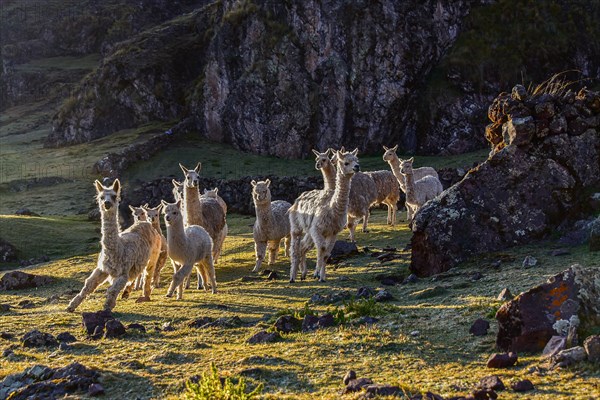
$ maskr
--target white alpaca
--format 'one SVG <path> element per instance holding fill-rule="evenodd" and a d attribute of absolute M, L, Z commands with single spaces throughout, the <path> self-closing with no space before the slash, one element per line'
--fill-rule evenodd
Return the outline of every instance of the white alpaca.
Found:
<path fill-rule="evenodd" d="M 390 148 L 383 146 L 385 152 L 382 159 L 389 164 L 392 172 L 397 180 L 401 190 L 406 194 L 406 186 L 405 179 L 400 171 L 400 165 L 402 161 L 396 154 L 398 144 L 392 148 Z M 421 167 L 419 168 L 413 169 L 413 176 L 415 181 L 419 180 L 427 176 L 433 176 L 438 179 L 438 175 L 435 169 L 431 167 Z M 411 209 L 407 205 L 407 220 L 410 221 L 413 217 Z"/>
<path fill-rule="evenodd" d="M 151 223 L 153 227 L 159 234 L 161 238 L 161 251 L 156 265 L 154 269 L 152 280 L 152 286 L 155 288 L 160 288 L 160 275 L 161 271 L 165 265 L 168 257 L 168 248 L 167 241 L 161 230 L 160 223 L 160 213 L 162 208 L 162 204 L 160 204 L 156 207 L 152 208 L 146 203 L 142 208 L 144 212 L 144 216 L 145 220 Z"/>
<path fill-rule="evenodd" d="M 441 183 L 437 177 L 429 175 L 415 181 L 412 166 L 413 158 L 401 161 L 400 171 L 404 178 L 406 183 L 406 207 L 411 209 L 411 214 L 413 218 L 422 206 L 428 201 L 434 198 L 444 191 Z"/>
<path fill-rule="evenodd" d="M 302 193 L 288 211 L 291 231 L 291 258 L 290 281 L 294 283 L 299 266 L 302 270 L 302 279 L 306 278 L 306 253 L 314 245 L 317 249 L 317 257 L 316 274 L 322 282 L 326 280 L 325 264 L 335 243 L 338 234 L 346 224 L 351 178 L 360 170 L 356 150 L 350 153 L 344 152 L 333 152 L 337 161 L 336 184 L 334 190 L 315 190 Z"/>
<path fill-rule="evenodd" d="M 281 240 L 284 239 L 285 245 L 285 257 L 289 256 L 290 238 L 290 225 L 287 211 L 292 205 L 288 202 L 280 200 L 271 201 L 271 195 L 269 187 L 271 182 L 268 178 L 267 180 L 257 182 L 253 180 L 250 182 L 253 188 L 252 195 L 256 211 L 256 221 L 253 228 L 253 235 L 255 246 L 256 263 L 253 272 L 257 272 L 260 268 L 264 258 L 268 246 L 269 254 L 268 264 L 271 265 L 275 263 Z"/>
<path fill-rule="evenodd" d="M 167 228 L 167 232 L 168 254 L 171 260 L 174 270 L 173 278 L 166 295 L 168 297 L 172 297 L 177 288 L 177 300 L 182 299 L 184 287 L 183 286 L 184 279 L 188 276 L 195 265 L 199 275 L 202 277 L 202 286 L 206 291 L 209 281 L 213 295 L 217 290 L 215 272 L 212 255 L 213 251 L 213 243 L 211 238 L 205 229 L 197 225 L 189 225 L 184 228 L 184 219 L 180 209 L 181 201 L 171 204 L 162 201 L 164 217 Z"/>
<path fill-rule="evenodd" d="M 329 153 L 334 151 L 332 149 L 328 149 L 328 150 L 322 153 L 314 149 L 312 150 L 316 157 L 315 162 L 315 169 L 320 170 L 323 176 L 324 182 L 324 190 L 335 190 L 336 170 L 333 162 L 330 158 Z"/>
<path fill-rule="evenodd" d="M 152 276 L 153 271 L 160 253 L 160 237 L 149 222 L 137 222 L 125 231 L 120 232 L 118 222 L 118 207 L 120 199 L 120 183 L 118 179 L 109 187 L 104 187 L 97 179 L 94 184 L 97 192 L 97 200 L 101 214 L 102 227 L 101 250 L 98 260 L 97 266 L 86 280 L 82 290 L 71 301 L 67 308 L 68 312 L 73 312 L 85 298 L 97 288 L 107 277 L 111 284 L 107 290 L 104 310 L 111 310 L 115 307 L 118 294 L 124 289 L 129 282 L 133 282 L 145 269 L 148 276 Z M 144 284 L 143 296 L 137 299 L 137 302 L 150 301 L 151 286 L 149 278 Z M 123 293 L 124 299 L 128 294 L 128 290 Z"/>
<path fill-rule="evenodd" d="M 374 204 L 383 204 L 387 205 L 388 212 L 387 219 L 387 224 L 394 226 L 396 222 L 397 203 L 400 196 L 399 192 L 400 190 L 399 183 L 391 171 L 385 171 L 382 170 L 378 171 L 374 171 L 366 172 L 364 173 L 372 178 L 377 188 L 377 197 Z"/>
<path fill-rule="evenodd" d="M 199 172 L 201 168 L 201 162 L 193 169 L 188 169 L 179 163 L 185 177 L 183 194 L 184 214 L 184 221 L 185 225 L 198 225 L 206 229 L 213 241 L 213 255 L 214 263 L 217 263 L 221 252 L 223 243 L 227 234 L 228 228 L 226 222 L 226 215 L 221 206 L 214 198 L 206 197 L 200 197 L 198 193 L 199 177 Z"/>
<path fill-rule="evenodd" d="M 218 188 L 211 189 L 213 190 L 204 189 L 204 193 L 200 196 L 202 197 L 206 197 L 215 199 L 219 204 L 223 210 L 223 211 L 226 215 L 227 211 L 227 205 L 223 198 L 218 195 Z"/>

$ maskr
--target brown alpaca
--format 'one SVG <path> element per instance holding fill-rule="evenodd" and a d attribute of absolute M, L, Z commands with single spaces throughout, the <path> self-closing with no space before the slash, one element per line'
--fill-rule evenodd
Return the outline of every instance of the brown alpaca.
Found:
<path fill-rule="evenodd" d="M 184 211 L 184 221 L 185 225 L 198 225 L 206 229 L 213 241 L 213 257 L 214 263 L 217 263 L 221 252 L 222 246 L 228 230 L 226 222 L 226 216 L 221 206 L 214 198 L 206 197 L 200 197 L 198 192 L 199 178 L 199 174 L 201 167 L 201 162 L 193 169 L 188 169 L 179 163 L 185 177 L 183 197 Z"/>
<path fill-rule="evenodd" d="M 127 284 L 132 282 L 146 270 L 146 275 L 151 277 L 160 252 L 160 237 L 149 222 L 137 222 L 125 231 L 120 232 L 118 222 L 118 207 L 120 199 L 120 183 L 117 178 L 111 187 L 104 187 L 97 179 L 94 184 L 97 192 L 97 200 L 101 214 L 102 227 L 101 250 L 98 260 L 97 266 L 86 280 L 83 289 L 70 302 L 67 311 L 73 312 L 89 294 L 93 292 L 104 280 L 108 279 L 111 283 L 107 291 L 104 309 L 111 310 L 115 307 L 118 294 L 125 288 Z M 150 301 L 151 288 L 149 278 L 144 283 L 143 295 L 135 302 Z M 129 292 L 125 291 L 122 295 L 125 299 Z"/>
<path fill-rule="evenodd" d="M 291 233 L 291 257 L 290 282 L 294 282 L 299 266 L 302 270 L 302 279 L 306 278 L 306 252 L 315 245 L 317 249 L 317 262 L 315 275 L 322 281 L 326 280 L 325 264 L 335 243 L 338 234 L 346 224 L 351 179 L 360 169 L 356 150 L 350 153 L 340 151 L 334 153 L 337 163 L 336 181 L 335 190 L 315 190 L 302 193 L 289 210 L 289 214 Z"/>
<path fill-rule="evenodd" d="M 223 198 L 218 195 L 218 188 L 211 189 L 213 190 L 204 189 L 204 193 L 200 196 L 203 197 L 207 197 L 215 199 L 219 204 L 223 210 L 223 211 L 226 215 L 227 211 L 227 205 Z"/>
<path fill-rule="evenodd" d="M 160 213 L 162 208 L 162 204 L 160 204 L 156 207 L 152 208 L 146 203 L 142 208 L 144 212 L 144 216 L 145 220 L 151 223 L 153 227 L 159 234 L 161 238 L 161 250 L 157 264 L 154 270 L 154 274 L 152 278 L 152 286 L 155 288 L 160 288 L 160 275 L 161 271 L 165 265 L 168 257 L 168 250 L 167 241 L 161 230 L 160 223 Z"/>
<path fill-rule="evenodd" d="M 285 240 L 285 256 L 289 256 L 290 236 L 290 226 L 287 212 L 291 205 L 290 203 L 281 200 L 271 201 L 271 195 L 269 187 L 271 182 L 268 178 L 267 180 L 257 182 L 253 180 L 250 182 L 253 188 L 252 193 L 253 200 L 256 212 L 256 220 L 253 229 L 253 236 L 255 244 L 256 263 L 253 272 L 257 272 L 260 268 L 268 246 L 269 256 L 268 264 L 271 265 L 275 263 L 281 240 Z"/>
<path fill-rule="evenodd" d="M 366 172 L 364 173 L 369 176 L 373 179 L 373 180 L 377 189 L 377 196 L 375 200 L 375 204 L 383 204 L 387 205 L 388 212 L 387 219 L 387 224 L 394 226 L 396 222 L 397 203 L 400 197 L 400 188 L 397 180 L 391 171 L 383 170 Z"/>

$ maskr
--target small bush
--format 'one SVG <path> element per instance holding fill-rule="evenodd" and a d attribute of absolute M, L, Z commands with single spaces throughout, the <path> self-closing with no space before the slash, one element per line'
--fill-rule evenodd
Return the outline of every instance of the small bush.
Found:
<path fill-rule="evenodd" d="M 385 307 L 381 304 L 376 302 L 374 298 L 370 298 L 368 299 L 352 299 L 344 303 L 344 314 L 343 318 L 348 319 L 359 318 L 365 316 L 374 316 L 381 315 L 386 313 Z"/>
<path fill-rule="evenodd" d="M 202 374 L 198 383 L 186 382 L 186 390 L 181 398 L 188 400 L 247 400 L 256 398 L 262 391 L 263 385 L 259 384 L 255 389 L 247 393 L 246 383 L 244 378 L 239 378 L 238 383 L 234 384 L 229 377 L 222 380 L 219 376 L 218 371 L 214 363 L 211 363 L 210 370 Z"/>

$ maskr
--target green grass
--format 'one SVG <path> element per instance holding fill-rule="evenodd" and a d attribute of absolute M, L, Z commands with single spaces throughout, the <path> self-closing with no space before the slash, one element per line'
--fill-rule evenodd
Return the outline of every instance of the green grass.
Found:
<path fill-rule="evenodd" d="M 274 267 L 282 279 L 242 282 L 240 278 L 249 274 L 254 262 L 250 217 L 231 215 L 228 219 L 230 230 L 223 256 L 217 267 L 219 292 L 213 295 L 195 290 L 187 290 L 182 301 L 164 298 L 165 288 L 155 290 L 152 303 L 135 304 L 133 300 L 119 300 L 114 312 L 125 323 L 140 322 L 149 332 L 130 334 L 121 339 L 86 340 L 82 330 L 80 315 L 63 312 L 67 303 L 95 265 L 96 253 L 62 259 L 32 268 L 28 272 L 55 276 L 56 284 L 34 290 L 0 293 L 0 302 L 15 306 L 10 312 L 0 315 L 2 330 L 21 336 L 34 327 L 55 334 L 68 330 L 79 339 L 68 352 L 15 347 L 13 359 L 0 358 L 0 378 L 36 364 L 59 366 L 75 361 L 101 369 L 107 399 L 129 398 L 180 398 L 186 390 L 185 383 L 191 376 L 206 373 L 213 362 L 221 375 L 235 382 L 243 376 L 250 391 L 262 383 L 264 399 L 338 399 L 344 373 L 350 369 L 377 382 L 400 385 L 408 394 L 429 390 L 447 396 L 468 393 L 483 376 L 497 373 L 505 383 L 518 379 L 531 379 L 537 388 L 527 396 L 532 399 L 588 399 L 600 374 L 598 367 L 585 362 L 561 371 L 528 372 L 530 368 L 543 365 L 538 354 L 520 354 L 518 366 L 504 370 L 487 370 L 484 365 L 490 353 L 495 352 L 494 343 L 497 326 L 493 323 L 488 336 L 474 337 L 467 333 L 471 323 L 500 304 L 494 299 L 504 286 L 517 293 L 539 283 L 576 262 L 589 266 L 598 266 L 598 260 L 584 246 L 571 249 L 572 255 L 553 257 L 548 254 L 553 242 L 511 249 L 515 261 L 504 262 L 500 270 L 487 269 L 489 262 L 502 257 L 502 253 L 488 254 L 463 265 L 434 282 L 425 278 L 414 284 L 387 287 L 396 300 L 386 304 L 380 323 L 370 326 L 347 324 L 310 333 L 285 334 L 283 340 L 272 344 L 249 345 L 244 342 L 256 331 L 270 327 L 264 318 L 291 309 L 301 311 L 312 294 L 338 290 L 356 291 L 361 286 L 377 287 L 376 275 L 384 273 L 408 274 L 409 252 L 401 252 L 402 258 L 382 264 L 365 253 L 328 268 L 328 282 L 322 283 L 310 280 L 290 285 L 286 279 L 290 262 L 281 255 Z M 401 248 L 409 241 L 410 233 L 405 223 L 393 228 L 385 225 L 385 212 L 376 210 L 372 218 L 371 233 L 357 232 L 359 246 L 383 247 L 392 245 Z M 188 322 L 201 316 L 228 317 L 236 315 L 248 322 L 258 321 L 256 326 L 229 329 L 213 328 L 203 330 L 187 327 Z M 104 300 L 105 285 L 80 306 L 78 312 L 99 310 Z M 444 294 L 421 300 L 411 294 L 441 285 L 447 290 Z M 538 258 L 539 266 L 524 271 L 520 265 L 525 254 Z M 165 322 L 171 322 L 176 329 L 172 332 L 154 331 Z M 319 314 L 330 310 L 331 306 L 310 304 L 310 308 Z M 502 393 L 502 399 L 521 399 L 522 395 L 507 390 Z M 24 298 L 33 301 L 34 308 L 20 308 L 15 305 Z M 472 283 L 468 276 L 476 271 L 482 271 L 485 277 Z M 169 282 L 171 269 L 168 264 L 162 272 L 163 282 Z M 314 251 L 309 256 L 309 269 L 314 268 Z M 1 342 L 3 347 L 18 343 L 14 340 Z M 362 306 L 362 312 L 373 312 L 372 306 Z"/>
<path fill-rule="evenodd" d="M 45 71 L 56 69 L 61 70 L 86 70 L 90 71 L 97 67 L 101 60 L 101 54 L 94 53 L 81 57 L 69 56 L 53 57 L 33 60 L 27 63 L 19 64 L 16 68 L 17 70 L 30 72 Z"/>

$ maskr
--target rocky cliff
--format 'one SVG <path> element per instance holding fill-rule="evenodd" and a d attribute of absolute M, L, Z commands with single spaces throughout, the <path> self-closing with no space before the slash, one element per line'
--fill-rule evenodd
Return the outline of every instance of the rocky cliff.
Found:
<path fill-rule="evenodd" d="M 548 236 L 560 226 L 576 220 L 591 213 L 591 194 L 600 191 L 600 93 L 582 89 L 577 94 L 567 88 L 568 84 L 557 80 L 550 80 L 530 93 L 521 85 L 516 86 L 510 94 L 502 93 L 493 102 L 488 111 L 491 122 L 486 129 L 486 137 L 492 146 L 492 151 L 488 160 L 468 173 L 464 179 L 424 206 L 416 216 L 413 225 L 411 270 L 422 277 L 442 272 L 475 255 L 525 243 Z"/>
<path fill-rule="evenodd" d="M 96 72 L 86 78 L 77 92 L 63 106 L 56 117 L 52 134 L 47 143 L 54 146 L 86 141 L 153 119 L 164 120 L 193 119 L 199 131 L 214 140 L 229 142 L 242 150 L 285 157 L 299 157 L 307 154 L 311 147 L 356 146 L 367 152 L 379 150 L 382 143 L 400 143 L 404 151 L 414 151 L 417 145 L 413 110 L 418 86 L 456 39 L 463 19 L 475 1 L 384 1 L 375 3 L 363 1 L 296 1 L 282 2 L 225 0 L 211 3 L 118 44 Z"/>

